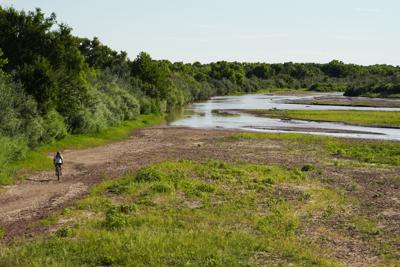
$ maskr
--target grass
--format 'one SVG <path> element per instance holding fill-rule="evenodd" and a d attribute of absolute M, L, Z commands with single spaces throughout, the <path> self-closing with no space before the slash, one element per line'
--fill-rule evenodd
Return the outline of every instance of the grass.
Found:
<path fill-rule="evenodd" d="M 292 119 L 319 121 L 340 122 L 349 124 L 370 126 L 389 127 L 400 127 L 400 111 L 371 111 L 349 110 L 254 110 L 253 112 L 259 115 L 267 117 L 290 119 Z"/>
<path fill-rule="evenodd" d="M 70 135 L 63 139 L 50 144 L 43 145 L 33 150 L 28 151 L 23 160 L 11 162 L 8 167 L 14 171 L 6 172 L 9 174 L 1 179 L 0 180 L 0 185 L 9 184 L 13 182 L 14 180 L 12 176 L 23 173 L 33 171 L 51 170 L 53 167 L 53 163 L 49 158 L 49 154 L 66 149 L 81 149 L 91 147 L 98 146 L 128 138 L 132 133 L 133 130 L 139 128 L 159 124 L 162 120 L 162 115 L 149 114 L 151 115 L 140 115 L 136 120 L 130 121 L 126 121 L 117 126 L 108 128 L 107 130 L 97 133 L 92 134 Z"/>
<path fill-rule="evenodd" d="M 376 221 L 362 216 L 355 216 L 352 221 L 352 223 L 356 229 L 362 233 L 366 234 L 370 234 L 374 235 L 378 233 L 380 231 L 378 230 Z"/>
<path fill-rule="evenodd" d="M 236 139 L 264 139 L 279 140 L 292 143 L 294 145 L 302 146 L 301 149 L 305 149 L 304 146 L 309 147 L 309 149 L 317 149 L 336 157 L 353 160 L 364 163 L 381 164 L 385 164 L 395 166 L 400 166 L 400 142 L 390 141 L 364 140 L 348 140 L 340 138 L 302 134 L 272 133 L 240 133 L 231 135 L 231 138 Z"/>
<path fill-rule="evenodd" d="M 307 178 L 306 174 L 298 169 L 275 166 L 244 164 L 230 164 L 218 161 L 199 163 L 191 161 L 169 161 L 145 167 L 136 173 L 128 174 L 118 179 L 106 181 L 92 189 L 91 194 L 85 199 L 77 202 L 70 212 L 63 216 L 70 219 L 71 223 L 61 226 L 52 236 L 31 240 L 23 240 L 0 249 L 0 266 L 154 266 L 166 265 L 215 266 L 289 265 L 300 266 L 339 266 L 319 246 L 302 234 L 303 230 L 301 210 L 307 210 L 311 215 L 322 210 L 318 207 L 308 208 L 307 199 L 311 199 L 327 201 L 326 197 L 337 196 L 331 189 L 321 187 Z M 287 188 L 311 184 L 303 188 L 315 188 L 304 192 L 299 188 L 290 196 L 275 193 L 280 187 Z M 341 203 L 334 198 L 328 202 L 334 206 L 340 207 Z"/>
<path fill-rule="evenodd" d="M 217 116 L 230 117 L 240 117 L 240 114 L 227 111 L 221 110 L 215 110 L 215 109 L 211 111 L 213 115 Z"/>
<path fill-rule="evenodd" d="M 368 92 L 363 94 L 357 95 L 360 96 L 375 98 L 389 98 L 396 99 L 400 98 L 400 94 L 396 93 L 398 94 L 388 94 L 376 93 Z"/>
<path fill-rule="evenodd" d="M 367 99 L 369 98 L 362 99 L 354 98 L 356 99 L 341 98 L 338 98 L 334 99 L 319 99 L 305 100 L 293 101 L 290 103 L 295 103 L 311 105 L 317 105 L 340 106 L 344 106 L 367 107 L 391 107 L 396 108 L 400 107 L 400 103 L 398 102 L 390 101 L 392 102 L 387 101 L 377 100 Z"/>

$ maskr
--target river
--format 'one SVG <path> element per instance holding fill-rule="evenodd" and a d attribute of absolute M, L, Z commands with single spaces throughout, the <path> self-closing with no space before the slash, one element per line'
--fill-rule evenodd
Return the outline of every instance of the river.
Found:
<path fill-rule="evenodd" d="M 228 96 L 214 97 L 207 101 L 194 103 L 188 106 L 181 111 L 171 116 L 168 121 L 169 125 L 176 126 L 182 126 L 198 128 L 217 128 L 236 129 L 259 132 L 288 132 L 303 133 L 341 137 L 390 140 L 400 140 L 400 129 L 390 128 L 369 127 L 357 126 L 331 122 L 321 122 L 297 120 L 285 120 L 273 118 L 266 118 L 240 112 L 240 110 L 261 109 L 306 110 L 400 110 L 399 108 L 351 107 L 353 106 L 313 105 L 290 104 L 283 102 L 291 100 L 309 99 L 324 96 L 344 97 L 339 93 L 312 93 L 314 94 L 284 95 L 250 94 L 235 96 Z M 226 116 L 212 112 L 214 110 L 239 110 L 236 116 Z"/>

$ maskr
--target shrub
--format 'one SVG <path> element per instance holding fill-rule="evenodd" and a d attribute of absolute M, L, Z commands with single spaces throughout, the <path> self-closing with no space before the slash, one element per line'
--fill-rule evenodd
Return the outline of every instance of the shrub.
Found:
<path fill-rule="evenodd" d="M 112 266 L 116 261 L 116 260 L 113 256 L 109 255 L 102 255 L 97 259 L 97 264 L 98 262 L 99 266 Z"/>
<path fill-rule="evenodd" d="M 23 138 L 13 138 L 2 136 L 0 134 L 0 185 L 8 184 L 11 180 L 10 176 L 11 177 L 15 170 L 11 163 L 17 160 L 24 158 L 26 153 L 28 149 L 26 142 Z"/>
<path fill-rule="evenodd" d="M 121 194 L 128 191 L 129 189 L 129 183 L 119 183 L 117 184 L 110 185 L 107 189 L 106 188 L 107 192 L 108 192 L 116 194 Z"/>
<path fill-rule="evenodd" d="M 161 181 L 163 177 L 163 174 L 158 170 L 154 168 L 150 167 L 146 167 L 146 168 L 141 169 L 137 174 L 135 178 L 136 181 L 139 182 L 148 182 Z"/>
<path fill-rule="evenodd" d="M 346 86 L 341 84 L 325 83 L 315 83 L 317 84 L 313 84 L 310 88 L 310 90 L 314 91 L 323 92 L 342 91 L 344 91 L 346 90 Z"/>
<path fill-rule="evenodd" d="M 106 213 L 106 215 L 105 220 L 103 224 L 107 229 L 112 230 L 118 229 L 127 225 L 128 222 L 127 217 L 124 213 L 121 212 L 121 208 L 119 207 L 111 207 Z"/>
<path fill-rule="evenodd" d="M 310 164 L 308 164 L 304 165 L 301 169 L 301 171 L 306 172 L 314 170 L 315 168 L 314 166 Z"/>
<path fill-rule="evenodd" d="M 152 105 L 150 100 L 146 97 L 142 97 L 141 99 L 140 97 L 140 113 L 143 114 L 150 114 L 152 111 Z"/>
<path fill-rule="evenodd" d="M 215 187 L 213 185 L 205 183 L 201 183 L 201 184 L 196 185 L 196 189 L 201 192 L 211 193 L 215 191 Z"/>
<path fill-rule="evenodd" d="M 29 146 L 33 148 L 37 146 L 41 143 L 42 136 L 44 135 L 43 120 L 41 117 L 35 117 L 28 121 L 25 127 L 27 129 L 23 132 L 26 137 L 28 141 Z"/>
<path fill-rule="evenodd" d="M 67 135 L 67 128 L 64 119 L 59 113 L 54 110 L 49 111 L 44 118 L 44 122 L 43 123 L 44 129 L 42 137 L 42 143 L 47 143 L 52 142 L 55 140 L 59 140 L 63 138 Z"/>
<path fill-rule="evenodd" d="M 71 236 L 73 234 L 73 230 L 72 228 L 68 226 L 65 226 L 61 228 L 56 231 L 55 235 L 58 237 L 63 237 L 61 238 Z"/>
<path fill-rule="evenodd" d="M 129 214 L 136 211 L 137 209 L 137 205 L 133 203 L 129 204 L 123 204 L 119 206 L 120 211 L 125 214 Z"/>

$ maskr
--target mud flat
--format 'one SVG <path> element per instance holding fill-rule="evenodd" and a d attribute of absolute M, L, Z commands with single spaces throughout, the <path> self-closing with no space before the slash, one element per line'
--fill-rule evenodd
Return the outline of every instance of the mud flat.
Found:
<path fill-rule="evenodd" d="M 250 126 L 246 127 L 246 128 L 258 130 L 267 130 L 271 131 L 288 132 L 292 132 L 313 133 L 317 133 L 315 132 L 324 133 L 336 133 L 341 134 L 339 133 L 356 134 L 368 134 L 379 135 L 383 135 L 382 133 L 378 133 L 363 131 L 349 130 L 339 129 L 319 128 L 296 127 L 272 127 L 274 126 L 266 127 L 255 127 Z"/>
<path fill-rule="evenodd" d="M 291 104 L 317 105 L 334 106 L 342 106 L 363 107 L 389 108 L 400 108 L 400 100 L 378 98 L 358 97 L 331 96 L 317 96 L 317 97 L 310 99 L 286 100 L 285 99 L 284 103 Z"/>

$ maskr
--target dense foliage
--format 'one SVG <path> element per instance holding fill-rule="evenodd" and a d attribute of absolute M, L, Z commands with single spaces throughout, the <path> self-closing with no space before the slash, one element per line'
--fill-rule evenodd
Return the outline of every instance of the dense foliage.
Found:
<path fill-rule="evenodd" d="M 318 91 L 346 91 L 346 95 L 375 94 L 393 95 L 399 94 L 400 78 L 400 68 L 386 65 L 364 66 L 343 63 L 335 60 L 327 64 L 301 63 L 268 64 L 258 63 L 219 62 L 207 64 L 198 63 L 186 64 L 180 62 L 172 63 L 166 60 L 156 61 L 143 51 L 133 60 L 129 59 L 126 52 L 117 52 L 104 45 L 96 37 L 92 40 L 73 36 L 69 27 L 58 22 L 54 13 L 48 17 L 39 9 L 27 12 L 14 10 L 13 8 L 0 8 L 0 136 L 17 138 L 30 147 L 62 138 L 69 133 L 84 133 L 97 132 L 126 120 L 134 119 L 138 114 L 160 113 L 169 111 L 186 103 L 207 98 L 214 95 L 223 95 L 236 92 L 252 92 L 262 88 L 275 87 L 307 88 Z"/>

